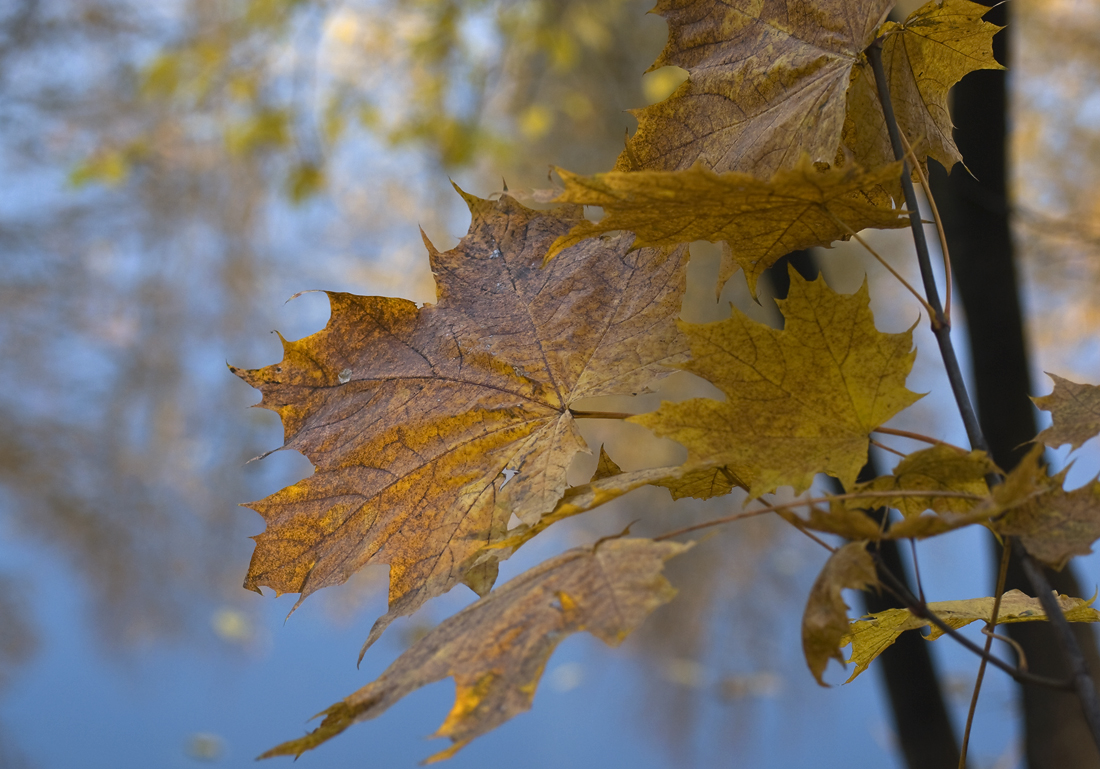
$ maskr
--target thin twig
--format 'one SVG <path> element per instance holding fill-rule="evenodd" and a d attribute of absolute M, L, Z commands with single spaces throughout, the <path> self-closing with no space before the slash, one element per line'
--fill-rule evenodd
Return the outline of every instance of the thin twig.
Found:
<path fill-rule="evenodd" d="M 794 528 L 807 537 L 830 552 L 831 553 L 835 553 L 837 549 L 818 537 L 807 529 L 800 525 L 795 521 L 788 518 L 782 518 L 786 521 L 791 524 Z"/>
<path fill-rule="evenodd" d="M 922 603 L 926 603 L 926 599 L 923 587 L 916 546 L 916 540 L 912 538 L 909 540 L 910 544 L 915 578 L 918 590 L 918 597 Z"/>
<path fill-rule="evenodd" d="M 873 491 L 857 492 L 791 501 L 706 521 L 656 536 L 653 540 L 660 541 L 701 529 L 733 522 L 763 514 L 803 506 L 812 506 L 820 503 L 850 499 L 874 498 L 927 497 L 931 496 L 982 500 L 986 497 L 970 493 L 941 490 L 897 490 L 895 491 Z"/>
<path fill-rule="evenodd" d="M 857 233 L 848 225 L 831 212 L 827 212 L 834 222 L 844 229 L 875 258 L 907 289 L 913 294 L 931 316 L 935 315 L 934 309 L 918 291 L 879 254 Z"/>
<path fill-rule="evenodd" d="M 943 445 L 954 449 L 963 454 L 969 453 L 966 449 L 933 437 L 913 432 L 886 427 L 879 427 L 872 430 L 874 432 L 902 437 L 934 445 Z"/>
<path fill-rule="evenodd" d="M 952 274 L 949 250 L 944 226 L 927 177 L 913 149 L 904 134 L 899 132 L 900 137 L 911 162 L 918 175 L 919 180 L 933 215 L 933 221 L 936 226 L 941 248 L 941 254 L 943 258 L 945 275 L 945 288 L 944 315 L 949 326 L 951 325 L 952 289 Z M 927 225 L 928 221 L 922 220 Z"/>
<path fill-rule="evenodd" d="M 1011 549 L 1011 539 L 1007 539 L 1002 550 L 1002 554 L 994 596 L 994 604 L 991 614 L 990 621 L 986 624 L 987 637 L 984 647 L 986 654 L 990 654 L 994 637 L 992 630 L 995 626 L 1006 581 Z M 986 667 L 986 658 L 983 657 L 978 670 L 966 721 L 960 754 L 959 769 L 965 769 L 965 765 L 970 735 Z M 1026 665 L 1018 664 L 1018 668 L 1026 671 Z M 1022 658 L 1022 650 L 1019 657 Z"/>
<path fill-rule="evenodd" d="M 890 98 L 889 89 L 883 67 L 881 41 L 877 40 L 867 49 L 866 54 L 874 72 L 878 94 L 890 137 L 895 159 L 903 163 L 901 181 L 910 218 L 911 226 L 927 302 L 932 309 L 931 325 L 941 352 L 952 390 L 972 448 L 988 451 L 988 446 L 966 389 L 961 367 L 950 336 L 950 326 L 943 312 L 931 264 L 930 254 L 919 212 L 916 196 L 901 140 L 900 131 Z"/>
<path fill-rule="evenodd" d="M 993 632 L 987 628 L 983 628 L 982 633 L 1007 644 L 1012 647 L 1017 656 L 1017 666 L 1020 670 L 1027 671 L 1029 670 L 1025 652 L 1021 644 L 1009 636 Z"/>

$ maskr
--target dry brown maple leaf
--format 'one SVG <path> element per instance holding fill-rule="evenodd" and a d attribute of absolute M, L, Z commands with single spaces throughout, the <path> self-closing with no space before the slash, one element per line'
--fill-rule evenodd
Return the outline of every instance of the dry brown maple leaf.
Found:
<path fill-rule="evenodd" d="M 245 587 L 302 593 L 300 601 L 319 588 L 340 583 L 369 562 L 390 565 L 389 611 L 373 627 L 368 646 L 390 622 L 462 581 L 482 595 L 490 589 L 497 569 L 491 559 L 472 562 L 479 550 L 502 537 L 511 511 L 530 524 L 555 507 L 566 487 L 566 469 L 577 452 L 587 450 L 568 408 L 577 398 L 637 392 L 685 358 L 686 345 L 675 326 L 683 289 L 686 249 L 631 249 L 632 237 L 594 239 L 566 252 L 542 269 L 549 244 L 580 221 L 579 207 L 533 212 L 506 196 L 495 202 L 464 195 L 473 215 L 469 233 L 455 249 L 441 253 L 428 244 L 440 302 L 420 308 L 407 300 L 329 293 L 333 313 L 324 331 L 284 346 L 284 360 L 274 366 L 236 373 L 263 393 L 260 405 L 281 414 L 287 448 L 302 452 L 316 466 L 315 474 L 250 506 L 265 518 L 268 529 L 258 536 Z M 495 503 L 505 469 L 516 472 L 507 485 L 510 507 Z"/>
<path fill-rule="evenodd" d="M 590 547 L 574 549 L 536 566 L 437 626 L 396 660 L 377 680 L 324 711 L 321 726 L 307 736 L 280 745 L 261 756 L 298 755 L 325 742 L 353 724 L 378 717 L 401 698 L 430 683 L 452 675 L 456 684 L 455 705 L 434 737 L 450 737 L 454 745 L 430 758 L 429 762 L 450 757 L 470 741 L 530 708 L 540 677 L 553 650 L 566 636 L 584 630 L 615 647 L 658 606 L 672 599 L 676 592 L 661 574 L 664 562 L 692 545 L 639 539 L 611 539 Z"/>
<path fill-rule="evenodd" d="M 1073 449 L 1077 449 L 1088 440 L 1100 434 L 1100 387 L 1088 384 L 1078 384 L 1047 372 L 1054 382 L 1054 391 L 1046 396 L 1031 398 L 1038 408 L 1052 412 L 1053 424 L 1041 432 L 1035 439 L 1053 448 L 1069 443 Z"/>
<path fill-rule="evenodd" d="M 804 153 L 813 160 L 833 164 L 841 141 L 849 77 L 862 51 L 869 45 L 893 0 L 659 0 L 653 11 L 667 18 L 670 38 L 651 70 L 672 64 L 688 71 L 689 79 L 665 101 L 634 112 L 640 125 L 619 160 L 617 170 L 685 170 L 701 159 L 712 171 L 738 171 L 769 179 L 778 169 L 792 167 Z"/>

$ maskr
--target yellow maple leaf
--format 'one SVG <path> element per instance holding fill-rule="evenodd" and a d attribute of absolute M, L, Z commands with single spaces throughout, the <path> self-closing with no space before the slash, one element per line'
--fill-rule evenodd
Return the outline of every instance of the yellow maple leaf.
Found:
<path fill-rule="evenodd" d="M 1038 408 L 1052 412 L 1053 424 L 1041 432 L 1036 439 L 1053 448 L 1069 443 L 1076 450 L 1086 441 L 1100 434 L 1100 386 L 1075 383 L 1048 372 L 1054 383 L 1054 390 L 1050 395 L 1031 398 Z"/>
<path fill-rule="evenodd" d="M 714 171 L 738 170 L 767 179 L 779 169 L 793 167 L 804 152 L 813 160 L 834 164 L 844 125 L 845 98 L 851 72 L 861 52 L 874 40 L 875 30 L 892 4 L 891 0 L 824 0 L 810 5 L 771 0 L 756 2 L 749 0 L 659 0 L 653 11 L 667 18 L 670 38 L 651 71 L 671 64 L 687 70 L 690 78 L 665 101 L 634 112 L 640 124 L 617 165 L 618 170 L 685 170 L 700 159 Z"/>
<path fill-rule="evenodd" d="M 943 635 L 943 631 L 926 620 L 913 615 L 908 609 L 887 609 L 852 622 L 840 646 L 852 645 L 852 655 L 848 661 L 857 664 L 847 683 L 858 676 L 905 631 L 930 626 L 929 640 L 934 640 Z M 977 621 L 988 622 L 992 616 L 994 598 L 987 597 L 966 600 L 933 602 L 926 605 L 929 610 L 951 628 L 958 629 Z M 1032 598 L 1017 590 L 1010 590 L 1002 596 L 996 624 L 1004 624 L 1047 620 L 1046 615 L 1038 598 Z M 1092 602 L 1059 594 L 1058 603 L 1069 622 L 1100 622 L 1100 612 L 1090 607 Z"/>
<path fill-rule="evenodd" d="M 770 492 L 780 485 L 793 485 L 797 494 L 809 487 L 818 472 L 829 472 L 850 488 L 866 460 L 869 433 L 922 396 L 905 389 L 905 381 L 914 360 L 910 331 L 892 335 L 876 330 L 870 309 L 866 283 L 852 296 L 833 292 L 821 277 L 810 283 L 792 269 L 789 297 L 778 303 L 787 323 L 783 331 L 753 321 L 735 308 L 730 319 L 708 324 L 679 323 L 691 344 L 692 361 L 682 367 L 712 382 L 726 394 L 726 402 L 701 397 L 679 403 L 663 402 L 658 411 L 629 419 L 688 447 L 689 462 L 724 464 L 748 486 L 751 498 Z"/>
<path fill-rule="evenodd" d="M 990 7 L 963 0 L 932 0 L 915 11 L 901 24 L 888 22 L 881 27 L 883 66 L 899 127 L 923 163 L 925 157 L 934 158 L 948 170 L 962 158 L 953 140 L 948 98 L 949 89 L 968 73 L 982 69 L 1004 69 L 993 57 L 992 38 L 1002 28 L 981 20 Z M 849 91 L 843 142 L 852 152 L 856 163 L 868 168 L 878 168 L 893 161 L 894 156 L 878 96 L 873 71 L 864 59 L 854 73 Z M 901 200 L 900 183 L 883 186 L 897 200 Z"/>
<path fill-rule="evenodd" d="M 909 454 L 899 462 L 891 474 L 855 486 L 851 492 L 920 491 L 955 491 L 984 497 L 988 492 L 985 476 L 998 470 L 988 455 L 979 451 L 966 452 L 941 444 Z M 961 514 L 969 511 L 977 504 L 977 500 L 960 497 L 938 496 L 910 496 L 912 495 L 848 501 L 847 505 L 861 508 L 882 506 L 896 508 L 906 516 L 916 516 L 929 509 L 939 513 L 947 512 Z"/>
<path fill-rule="evenodd" d="M 542 672 L 555 647 L 569 635 L 584 630 L 617 647 L 656 607 L 672 599 L 676 592 L 661 574 L 664 562 L 688 549 L 692 545 L 639 539 L 611 539 L 590 547 L 573 549 L 531 569 L 435 627 L 396 660 L 378 679 L 323 712 L 323 723 L 309 735 L 277 746 L 260 757 L 300 754 L 319 745 L 358 722 L 376 718 L 409 693 L 451 675 L 456 683 L 455 705 L 434 737 L 449 737 L 454 745 L 430 758 L 429 762 L 451 757 L 467 743 L 529 708 Z"/>
<path fill-rule="evenodd" d="M 802 619 L 802 642 L 805 659 L 818 684 L 826 687 L 822 675 L 830 658 L 845 662 L 841 652 L 842 640 L 849 631 L 848 608 L 842 599 L 842 589 L 863 589 L 877 582 L 876 572 L 873 559 L 866 549 L 866 542 L 851 542 L 839 549 L 830 556 L 811 589 Z"/>
<path fill-rule="evenodd" d="M 783 255 L 806 247 L 827 246 L 865 228 L 896 228 L 910 225 L 904 211 L 872 205 L 859 191 L 880 185 L 900 175 L 901 164 L 891 164 L 871 174 L 854 167 L 818 171 L 804 154 L 796 168 L 778 171 L 768 182 L 740 172 L 715 173 L 698 164 L 685 171 L 614 172 L 585 176 L 558 169 L 566 187 L 556 202 L 601 206 L 606 214 L 599 222 L 583 221 L 552 245 L 548 257 L 600 233 L 621 230 L 635 232 L 637 247 L 684 243 L 698 240 L 725 241 L 735 262 L 743 269 L 753 294 L 759 277 Z"/>
<path fill-rule="evenodd" d="M 313 475 L 250 506 L 264 517 L 268 528 L 258 536 L 245 587 L 307 594 L 341 582 L 370 562 L 390 565 L 389 611 L 373 627 L 368 646 L 391 621 L 462 581 L 483 595 L 495 580 L 496 563 L 474 560 L 482 548 L 502 538 L 511 511 L 530 524 L 555 507 L 566 488 L 566 470 L 576 452 L 587 450 L 568 407 L 578 398 L 636 392 L 686 357 L 686 345 L 674 326 L 683 288 L 686 250 L 631 249 L 630 237 L 589 241 L 541 268 L 549 244 L 580 221 L 579 207 L 533 212 L 506 196 L 495 202 L 464 196 L 473 214 L 469 233 L 454 250 L 441 253 L 428 244 L 439 293 L 439 304 L 419 308 L 407 300 L 329 293 L 333 316 L 323 331 L 296 342 L 284 342 L 284 360 L 260 370 L 234 371 L 264 394 L 260 405 L 281 414 L 288 448 L 303 452 L 317 468 Z M 507 484 L 509 507 L 495 502 L 506 469 L 516 473 Z"/>

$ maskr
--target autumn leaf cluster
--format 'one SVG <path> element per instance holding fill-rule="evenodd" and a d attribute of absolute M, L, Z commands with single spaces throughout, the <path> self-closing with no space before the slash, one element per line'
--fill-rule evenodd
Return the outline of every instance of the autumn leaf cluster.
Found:
<path fill-rule="evenodd" d="M 927 538 L 977 524 L 1019 539 L 1034 556 L 1055 567 L 1086 551 L 1100 533 L 1094 515 L 1100 484 L 1064 491 L 1064 474 L 1048 476 L 1038 450 L 991 490 L 987 480 L 1003 474 L 985 454 L 939 443 L 904 457 L 889 475 L 858 483 L 872 434 L 921 397 L 905 387 L 915 356 L 911 332 L 883 333 L 874 324 L 867 284 L 849 296 L 792 272 L 781 330 L 756 322 L 735 308 L 728 319 L 703 325 L 678 321 L 691 240 L 722 242 L 726 258 L 716 291 L 739 268 L 753 291 L 764 272 L 790 250 L 832 245 L 865 229 L 907 227 L 901 179 L 866 50 L 879 45 L 895 112 L 918 178 L 930 158 L 949 168 L 960 161 L 947 109 L 948 88 L 973 69 L 997 68 L 984 8 L 966 0 L 931 1 L 900 23 L 886 20 L 889 1 L 818 2 L 661 0 L 655 10 L 669 22 L 669 40 L 653 67 L 681 66 L 689 77 L 667 100 L 636 112 L 638 126 L 612 171 L 587 177 L 559 170 L 564 188 L 551 210 L 531 210 L 506 194 L 489 201 L 459 191 L 471 211 L 470 231 L 452 251 L 440 252 L 424 238 L 437 286 L 436 304 L 330 292 L 331 320 L 320 333 L 284 345 L 283 361 L 257 370 L 235 370 L 283 420 L 285 444 L 311 460 L 315 474 L 251 505 L 264 519 L 244 586 L 306 596 L 375 563 L 389 566 L 389 609 L 373 626 L 363 652 L 394 621 L 462 582 L 481 598 L 412 645 L 379 679 L 326 710 L 318 730 L 264 755 L 302 754 L 357 722 L 377 717 L 406 693 L 449 675 L 457 682 L 456 704 L 436 734 L 454 742 L 441 759 L 530 706 L 547 658 L 564 635 L 584 630 L 615 646 L 674 592 L 661 573 L 665 560 L 690 550 L 687 544 L 624 535 L 561 554 L 494 590 L 499 562 L 558 520 L 583 513 L 646 484 L 663 486 L 675 496 L 714 497 L 739 487 L 801 529 L 849 539 L 829 556 L 809 596 L 802 627 L 805 658 L 816 679 L 849 643 L 857 675 L 902 632 L 928 624 L 904 609 L 851 621 L 841 591 L 877 585 L 874 543 L 886 539 Z M 590 451 L 577 427 L 579 399 L 641 392 L 677 369 L 712 382 L 726 397 L 669 403 L 629 420 L 687 447 L 685 464 L 623 473 L 604 451 L 591 482 L 570 488 L 565 474 L 577 453 Z M 1055 416 L 1040 441 L 1077 445 L 1100 432 L 1099 389 L 1055 378 L 1055 393 L 1036 402 Z M 993 618 L 991 598 L 928 603 L 949 626 L 1044 619 L 1036 599 L 1009 592 Z M 783 486 L 803 495 L 822 472 L 840 481 L 844 494 L 774 506 L 767 498 Z M 1100 616 L 1079 598 L 1061 598 L 1069 619 L 1095 622 Z M 867 511 L 882 506 L 898 511 L 880 525 Z M 584 205 L 603 208 L 599 222 L 584 218 Z"/>

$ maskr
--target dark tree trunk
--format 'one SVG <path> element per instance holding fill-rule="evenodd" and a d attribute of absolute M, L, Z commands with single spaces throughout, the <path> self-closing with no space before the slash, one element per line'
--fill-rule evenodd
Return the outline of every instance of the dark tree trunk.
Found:
<path fill-rule="evenodd" d="M 1007 98 L 1005 72 L 983 71 L 968 75 L 954 90 L 955 137 L 968 168 L 957 165 L 949 177 L 937 166 L 932 175 L 933 192 L 944 218 L 959 298 L 965 309 L 974 376 L 976 406 L 995 461 L 1006 471 L 1015 466 L 1036 434 L 1033 408 L 1028 398 L 1030 387 L 1028 358 L 1013 255 L 1007 188 L 1006 149 Z M 1074 694 L 1034 687 L 1021 688 L 1028 765 L 1033 769 L 1100 769 L 1100 760 Z M 1044 623 L 1007 625 L 1008 633 L 1023 646 L 1031 672 L 1052 677 L 1065 677 L 1069 674 L 1050 628 Z M 1080 587 L 1070 567 L 1059 573 L 1047 572 L 1052 585 L 1060 592 L 1080 597 Z M 1073 626 L 1095 672 L 1100 669 L 1095 640 L 1089 625 Z M 1011 560 L 1006 587 L 1034 593 L 1017 559 Z M 998 61 L 1007 62 L 1007 32 L 996 36 L 994 48 Z M 985 17 L 991 22 L 1006 25 L 1009 5 L 1001 4 Z M 1001 549 L 992 543 L 998 560 Z"/>

